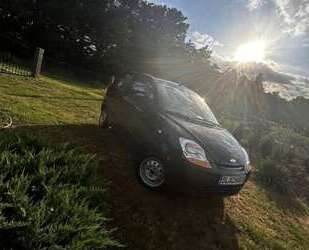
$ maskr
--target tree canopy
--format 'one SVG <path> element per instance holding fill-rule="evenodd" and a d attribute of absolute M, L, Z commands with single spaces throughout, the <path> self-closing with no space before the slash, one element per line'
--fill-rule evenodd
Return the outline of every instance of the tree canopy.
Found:
<path fill-rule="evenodd" d="M 7 0 L 0 3 L 0 22 L 1 38 L 5 37 L 11 47 L 13 40 L 15 45 L 14 49 L 19 49 L 21 53 L 24 48 L 33 48 L 37 46 L 44 48 L 46 52 L 47 58 L 51 58 L 78 66 L 98 71 L 115 72 L 121 72 L 132 69 L 138 63 L 161 54 L 170 53 L 189 53 L 196 57 L 210 57 L 209 48 L 197 50 L 185 41 L 189 25 L 186 21 L 187 19 L 179 10 L 141 0 L 33 0 Z"/>

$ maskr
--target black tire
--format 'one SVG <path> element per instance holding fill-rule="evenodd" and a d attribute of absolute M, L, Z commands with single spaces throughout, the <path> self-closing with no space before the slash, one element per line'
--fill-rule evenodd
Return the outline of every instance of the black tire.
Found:
<path fill-rule="evenodd" d="M 141 161 L 137 168 L 137 175 L 139 180 L 142 185 L 151 190 L 161 190 L 165 185 L 166 178 L 165 173 L 164 165 L 162 163 L 158 158 L 154 157 L 148 157 Z"/>

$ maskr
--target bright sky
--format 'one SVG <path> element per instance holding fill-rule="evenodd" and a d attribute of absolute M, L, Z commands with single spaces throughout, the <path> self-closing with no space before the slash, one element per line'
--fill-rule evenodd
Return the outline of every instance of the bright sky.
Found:
<path fill-rule="evenodd" d="M 181 10 L 188 19 L 190 26 L 190 37 L 197 47 L 202 47 L 209 38 L 215 40 L 215 54 L 225 58 L 232 59 L 238 58 L 243 58 L 243 62 L 249 60 L 243 57 L 255 47 L 251 46 L 259 45 L 257 49 L 263 49 L 260 54 L 251 54 L 249 59 L 254 58 L 275 62 L 285 71 L 309 76 L 309 0 L 204 0 L 150 0 L 159 4 L 166 4 L 171 7 L 175 7 Z M 264 47 L 260 47 L 262 42 Z"/>

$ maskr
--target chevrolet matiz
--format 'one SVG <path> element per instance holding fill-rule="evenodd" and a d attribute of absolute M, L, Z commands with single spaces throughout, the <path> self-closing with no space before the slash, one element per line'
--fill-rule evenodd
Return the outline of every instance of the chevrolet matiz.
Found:
<path fill-rule="evenodd" d="M 108 87 L 101 109 L 100 126 L 105 128 L 114 126 L 126 132 L 130 141 L 138 148 L 139 163 L 137 167 L 137 175 L 142 184 L 151 189 L 161 189 L 168 186 L 181 191 L 187 191 L 199 194 L 216 194 L 226 196 L 237 194 L 241 189 L 249 177 L 251 169 L 247 152 L 229 132 L 221 126 L 203 98 L 193 91 L 181 84 L 164 80 L 145 74 L 130 74 L 120 80 L 115 82 Z"/>

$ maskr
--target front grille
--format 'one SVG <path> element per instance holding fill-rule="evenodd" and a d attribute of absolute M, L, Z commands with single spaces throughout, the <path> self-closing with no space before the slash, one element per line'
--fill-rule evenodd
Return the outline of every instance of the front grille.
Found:
<path fill-rule="evenodd" d="M 245 167 L 242 165 L 218 165 L 219 168 L 230 169 L 235 169 L 244 170 Z"/>

